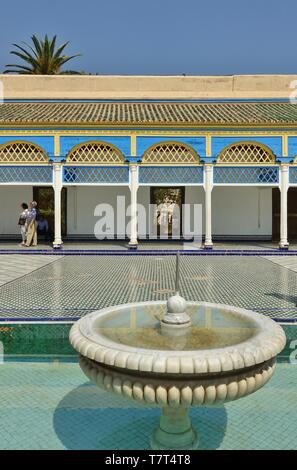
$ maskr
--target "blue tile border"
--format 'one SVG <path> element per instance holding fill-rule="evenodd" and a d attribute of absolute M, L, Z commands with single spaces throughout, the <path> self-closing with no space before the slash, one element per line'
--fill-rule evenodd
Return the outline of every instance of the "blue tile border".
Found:
<path fill-rule="evenodd" d="M 212 250 L 205 249 L 197 250 L 190 250 L 168 249 L 164 250 L 160 249 L 152 250 L 115 250 L 101 249 L 69 250 L 58 249 L 46 250 L 33 250 L 27 251 L 7 249 L 0 250 L 0 255 L 2 254 L 35 255 L 51 255 L 66 256 L 70 255 L 72 256 L 76 255 L 78 256 L 89 255 L 134 256 L 154 256 L 158 255 L 167 256 L 165 255 L 171 256 L 178 252 L 182 255 L 207 256 L 264 256 L 273 254 L 279 256 L 297 256 L 297 250 L 287 250 L 285 251 L 277 249 L 257 250 L 218 250 L 214 249 Z"/>

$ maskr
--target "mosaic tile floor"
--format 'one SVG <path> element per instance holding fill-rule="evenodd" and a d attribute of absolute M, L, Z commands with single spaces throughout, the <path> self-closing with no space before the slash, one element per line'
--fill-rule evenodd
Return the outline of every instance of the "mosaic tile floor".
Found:
<path fill-rule="evenodd" d="M 276 264 L 292 271 L 297 272 L 297 256 L 264 256 L 262 257 Z"/>
<path fill-rule="evenodd" d="M 17 255 L 2 255 L 0 258 L 0 286 L 30 273 L 55 261 L 61 257 L 51 256 L 46 257 L 41 255 L 32 256 L 34 255 L 29 255 L 25 257 L 21 257 Z"/>
<path fill-rule="evenodd" d="M 175 256 L 169 256 L 92 256 L 75 256 L 55 257 L 55 261 L 9 283 L 0 286 L 0 319 L 74 319 L 91 311 L 107 306 L 135 301 L 156 300 L 166 300 L 174 289 Z M 297 319 L 297 273 L 262 257 L 238 256 L 227 257 L 223 256 L 206 256 L 200 257 L 183 255 L 181 259 L 181 294 L 189 300 L 200 300 L 223 303 L 253 309 L 274 318 L 287 319 Z M 32 260 L 26 257 L 28 265 L 32 266 Z"/>
<path fill-rule="evenodd" d="M 82 373 L 76 363 L 64 363 L 56 362 L 42 362 L 5 363 L 0 366 L 1 379 L 0 384 L 0 449 L 148 449 L 148 438 L 153 428 L 157 425 L 159 413 L 157 409 L 147 408 L 100 390 L 90 383 Z M 196 409 L 190 410 L 194 426 L 198 431 L 200 439 L 199 449 L 297 449 L 296 430 L 297 415 L 296 394 L 297 365 L 278 364 L 276 372 L 271 381 L 262 389 L 250 396 L 235 402 L 227 404 L 223 408 Z"/>

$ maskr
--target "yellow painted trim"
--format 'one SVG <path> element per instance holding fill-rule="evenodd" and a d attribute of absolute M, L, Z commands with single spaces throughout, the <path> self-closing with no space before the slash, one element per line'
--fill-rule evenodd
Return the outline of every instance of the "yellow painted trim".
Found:
<path fill-rule="evenodd" d="M 257 136 L 262 137 L 271 135 L 281 137 L 284 135 L 297 137 L 297 126 L 295 134 L 290 131 L 264 131 L 260 132 L 251 130 L 247 131 L 236 130 L 228 131 L 224 130 L 220 131 L 218 130 L 209 131 L 209 130 L 204 131 L 200 130 L 195 131 L 183 130 L 168 130 L 160 129 L 159 131 L 153 130 L 135 130 L 131 132 L 119 129 L 109 130 L 86 130 L 82 129 L 68 130 L 56 130 L 45 128 L 35 130 L 24 128 L 17 130 L 6 130 L 0 129 L 0 136 L 17 136 L 21 135 L 36 136 L 54 136 L 58 135 L 61 137 L 81 135 L 86 135 L 91 137 L 100 136 L 112 136 L 117 135 L 130 137 L 135 136 L 146 136 L 148 135 L 156 137 L 161 136 L 174 136 L 181 137 L 186 135 L 204 137 L 210 136 L 212 138 L 220 136 L 232 136 L 236 135 L 249 136 Z"/>
<path fill-rule="evenodd" d="M 288 136 L 286 135 L 282 135 L 282 155 L 283 157 L 287 157 L 288 155 Z"/>
<path fill-rule="evenodd" d="M 54 155 L 56 156 L 60 156 L 60 135 L 58 134 L 54 134 Z"/>
<path fill-rule="evenodd" d="M 212 136 L 209 134 L 207 134 L 206 137 L 206 156 L 208 157 L 212 156 Z"/>
<path fill-rule="evenodd" d="M 204 128 L 214 130 L 222 128 L 241 129 L 258 129 L 265 128 L 278 129 L 278 132 L 282 132 L 282 128 L 293 129 L 297 129 L 297 125 L 291 123 L 285 124 L 267 123 L 263 122 L 255 124 L 248 123 L 236 124 L 232 122 L 226 122 L 218 124 L 216 123 L 185 123 L 179 122 L 170 124 L 163 121 L 157 121 L 153 123 L 137 123 L 131 124 L 130 122 L 112 123 L 102 123 L 100 122 L 82 125 L 81 123 L 76 124 L 71 122 L 40 123 L 32 123 L 28 124 L 25 122 L 17 121 L 17 122 L 1 125 L 2 128 L 10 128 L 12 127 L 17 128 L 40 129 L 45 128 L 54 130 L 58 128 L 60 130 L 69 128 L 82 129 L 86 128 L 91 129 L 96 129 L 105 128 L 116 129 L 127 128 L 133 130 L 133 132 L 141 127 L 147 129 L 159 127 L 159 128 L 174 127 L 178 129 L 185 129 L 189 128 L 191 129 L 196 127 L 200 129 Z"/>
<path fill-rule="evenodd" d="M 130 139 L 130 152 L 131 156 L 137 156 L 136 139 L 136 134 L 131 134 Z"/>

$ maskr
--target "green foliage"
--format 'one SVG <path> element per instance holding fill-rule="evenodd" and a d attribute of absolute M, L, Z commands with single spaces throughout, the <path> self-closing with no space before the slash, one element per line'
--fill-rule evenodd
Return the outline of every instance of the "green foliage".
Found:
<path fill-rule="evenodd" d="M 6 64 L 7 69 L 3 73 L 33 74 L 44 75 L 69 74 L 79 74 L 79 72 L 67 70 L 65 71 L 61 71 L 62 66 L 72 59 L 81 55 L 82 54 L 78 54 L 70 56 L 63 55 L 63 51 L 69 43 L 69 41 L 57 47 L 56 46 L 56 35 L 51 39 L 49 39 L 46 33 L 44 40 L 39 39 L 34 35 L 31 37 L 32 45 L 23 42 L 24 47 L 17 44 L 12 45 L 17 49 L 10 52 L 10 53 L 18 57 L 24 61 L 25 65 L 13 64 Z"/>

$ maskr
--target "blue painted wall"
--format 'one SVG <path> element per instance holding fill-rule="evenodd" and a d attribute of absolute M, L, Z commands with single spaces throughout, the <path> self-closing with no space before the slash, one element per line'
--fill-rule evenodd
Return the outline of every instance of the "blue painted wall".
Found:
<path fill-rule="evenodd" d="M 8 142 L 23 141 L 31 142 L 32 143 L 38 145 L 50 156 L 54 154 L 54 137 L 52 136 L 0 136 L 0 144 L 3 144 Z"/>
<path fill-rule="evenodd" d="M 191 136 L 183 137 L 168 136 L 164 137 L 138 136 L 136 139 L 136 150 L 137 156 L 142 156 L 145 151 L 151 146 L 155 144 L 160 143 L 167 141 L 171 141 L 180 142 L 184 143 L 194 148 L 194 149 L 200 156 L 204 156 L 206 152 L 206 137 L 195 137 Z"/>
<path fill-rule="evenodd" d="M 293 159 L 296 155 L 297 157 L 297 136 L 289 136 L 288 139 L 288 156 Z"/>
<path fill-rule="evenodd" d="M 269 136 L 265 137 L 249 136 L 242 136 L 232 137 L 226 136 L 228 137 L 212 137 L 212 155 L 216 156 L 226 147 L 234 143 L 242 141 L 251 141 L 260 143 L 265 145 L 271 149 L 273 153 L 277 156 L 282 156 L 282 140 L 280 136 Z"/>
<path fill-rule="evenodd" d="M 61 136 L 60 141 L 60 152 L 62 156 L 66 156 L 72 148 L 81 143 L 91 141 L 101 141 L 109 143 L 117 147 L 125 156 L 130 155 L 130 136 L 109 136 L 105 137 L 101 136 L 78 136 L 80 137 L 72 136 Z"/>

